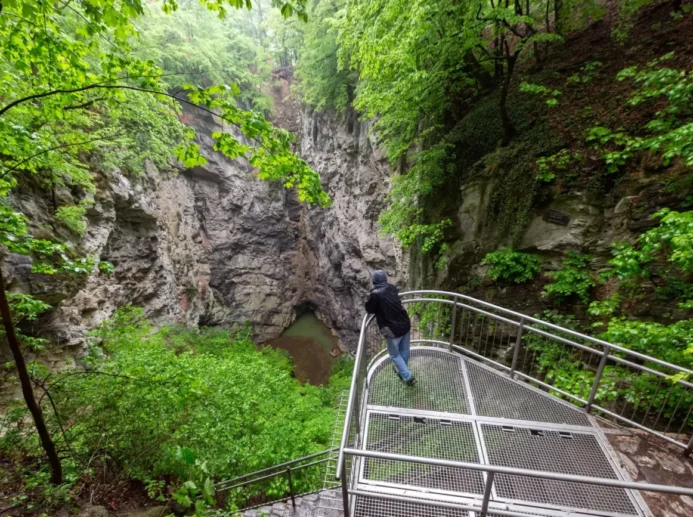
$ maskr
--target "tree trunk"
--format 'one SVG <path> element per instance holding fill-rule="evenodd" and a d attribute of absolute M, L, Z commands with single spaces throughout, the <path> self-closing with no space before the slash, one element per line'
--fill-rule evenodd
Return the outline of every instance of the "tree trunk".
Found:
<path fill-rule="evenodd" d="M 514 69 L 518 56 L 514 54 L 506 57 L 507 68 L 502 87 L 500 99 L 500 112 L 503 130 L 503 138 L 502 145 L 504 146 L 508 144 L 512 138 L 515 132 L 507 110 L 507 99 Z"/>
<path fill-rule="evenodd" d="M 62 467 L 53 441 L 46 426 L 40 406 L 36 402 L 31 384 L 30 378 L 11 317 L 11 313 L 5 290 L 4 278 L 0 267 L 0 314 L 2 318 L 7 340 L 15 362 L 26 405 L 32 416 L 42 445 L 48 458 L 52 471 L 51 482 L 56 485 L 62 483 Z"/>
<path fill-rule="evenodd" d="M 554 0 L 554 28 L 555 28 L 554 32 L 557 34 L 562 35 L 563 32 L 561 12 L 563 4 L 563 0 Z"/>

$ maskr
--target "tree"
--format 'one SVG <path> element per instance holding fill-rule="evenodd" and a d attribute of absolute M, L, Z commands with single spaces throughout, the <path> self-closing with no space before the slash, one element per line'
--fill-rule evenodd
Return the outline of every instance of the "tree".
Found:
<path fill-rule="evenodd" d="M 333 109 L 341 113 L 345 111 L 350 103 L 356 81 L 356 74 L 340 68 L 338 59 L 339 47 L 337 40 L 340 25 L 344 22 L 346 1 L 342 0 L 316 0 L 309 5 L 309 21 L 305 28 L 301 49 L 296 66 L 296 75 L 299 80 L 297 87 L 302 101 L 320 112 L 326 109 Z"/>
<path fill-rule="evenodd" d="M 563 41 L 559 35 L 551 32 L 548 19 L 542 28 L 540 15 L 546 11 L 541 8 L 543 3 L 548 7 L 548 2 L 529 0 L 523 3 L 522 0 L 491 0 L 490 3 L 478 2 L 469 14 L 475 16 L 467 22 L 472 32 L 466 40 L 468 44 L 473 44 L 477 52 L 482 55 L 481 59 L 494 63 L 495 77 L 501 82 L 499 104 L 503 133 L 503 144 L 509 143 L 515 131 L 509 116 L 507 104 L 508 95 L 518 61 L 523 52 L 530 47 L 538 51 L 538 44 Z"/>
<path fill-rule="evenodd" d="M 94 157 L 135 174 L 145 159 L 167 166 L 172 152 L 186 167 L 205 163 L 192 139 L 195 133 L 178 121 L 179 102 L 192 104 L 217 115 L 222 122 L 220 130 L 213 135 L 216 149 L 232 159 L 245 155 L 263 180 L 280 181 L 288 188 L 296 188 L 301 200 L 325 206 L 331 201 L 320 185 L 320 176 L 292 152 L 292 134 L 272 127 L 261 114 L 240 108 L 235 100 L 241 91 L 235 84 L 204 87 L 185 84 L 186 96 L 170 93 L 161 69 L 151 61 L 138 58 L 132 51 L 131 40 L 138 35 L 132 21 L 145 12 L 142 0 L 77 0 L 70 2 L 4 0 L 0 5 L 0 166 L 0 197 L 6 197 L 22 177 L 33 176 L 48 190 L 66 186 L 84 200 L 96 190 L 88 160 Z M 99 259 L 81 257 L 70 244 L 31 237 L 26 217 L 2 204 L 3 218 L 0 228 L 0 242 L 11 252 L 32 256 L 34 273 L 92 273 Z M 41 409 L 34 397 L 2 276 L 0 276 L 0 306 L 6 338 L 13 354 L 25 400 L 50 463 L 53 483 L 62 482 L 60 461 L 44 421 Z M 252 7 L 249 0 L 205 0 L 201 3 L 223 16 L 228 8 Z M 278 3 L 283 15 L 306 19 L 304 0 Z M 166 13 L 177 10 L 176 0 L 164 0 L 160 6 Z M 244 142 L 235 136 L 231 129 L 244 136 Z"/>

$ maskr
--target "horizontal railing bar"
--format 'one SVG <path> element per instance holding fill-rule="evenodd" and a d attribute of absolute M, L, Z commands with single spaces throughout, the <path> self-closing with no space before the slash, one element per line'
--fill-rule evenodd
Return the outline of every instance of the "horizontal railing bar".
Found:
<path fill-rule="evenodd" d="M 450 502 L 420 498 L 413 498 L 409 497 L 362 490 L 349 490 L 348 494 L 363 497 L 369 497 L 386 500 L 391 500 L 408 503 L 419 504 L 465 511 L 478 512 L 481 506 L 464 505 Z M 506 517 L 528 517 L 528 513 L 519 513 L 503 510 L 498 510 L 492 507 L 488 511 L 495 515 Z"/>
<path fill-rule="evenodd" d="M 416 298 L 414 299 L 403 300 L 403 303 L 430 302 L 435 302 L 450 305 L 455 305 L 490 317 L 496 320 L 520 327 L 520 323 L 477 308 L 472 306 L 449 300 L 430 298 Z M 594 354 L 603 357 L 604 351 L 587 346 L 528 325 L 522 327 L 528 331 L 541 335 L 548 338 Z M 617 358 L 613 355 L 609 356 L 617 361 L 663 377 L 670 377 L 664 373 L 641 366 L 621 358 Z M 679 383 L 687 387 L 693 388 L 692 384 L 680 379 Z M 622 347 L 615 345 L 608 345 L 615 349 L 621 351 Z M 644 356 L 657 363 L 663 363 L 657 359 Z M 630 351 L 628 352 L 637 356 L 637 352 Z M 627 351 L 629 349 L 622 349 Z"/>
<path fill-rule="evenodd" d="M 457 349 L 461 354 L 465 355 L 469 355 L 476 358 L 493 364 L 509 372 L 510 368 L 496 361 L 489 359 L 482 355 L 467 349 L 458 345 L 453 345 L 453 349 Z"/>
<path fill-rule="evenodd" d="M 231 483 L 253 476 L 274 470 L 293 465 L 300 462 L 327 454 L 333 453 L 339 451 L 339 447 L 335 447 L 309 455 L 287 462 L 269 467 L 250 473 L 228 480 L 218 482 L 214 486 L 219 486 Z M 325 461 L 329 461 L 328 457 Z"/>
<path fill-rule="evenodd" d="M 446 347 L 449 346 L 449 343 L 444 341 L 431 339 L 413 339 L 409 341 L 411 344 L 424 343 L 429 343 L 433 344 L 442 345 Z"/>
<path fill-rule="evenodd" d="M 622 481 L 622 480 L 557 473 L 498 466 L 422 457 L 353 449 L 344 449 L 344 453 L 349 455 L 414 463 L 467 469 L 485 472 L 493 472 L 497 474 L 519 475 L 519 476 L 579 483 L 583 484 L 603 486 L 643 491 L 650 491 L 682 495 L 693 496 L 693 489 L 689 488 Z"/>
<path fill-rule="evenodd" d="M 616 356 L 612 354 L 608 358 L 621 364 L 640 370 L 649 373 L 666 379 L 671 376 L 665 373 L 655 370 L 649 368 Z M 678 383 L 688 388 L 693 388 L 693 384 L 687 381 L 681 380 L 671 384 L 672 386 Z"/>
<path fill-rule="evenodd" d="M 311 467 L 317 465 L 324 463 L 326 463 L 333 460 L 335 458 L 330 457 L 326 458 L 305 464 L 299 465 L 291 469 L 292 471 L 296 471 Z"/>
<path fill-rule="evenodd" d="M 514 372 L 519 376 L 536 383 L 552 391 L 554 391 L 570 398 L 582 404 L 586 404 L 587 400 L 581 398 L 555 387 L 541 381 L 535 378 L 518 371 Z"/>
<path fill-rule="evenodd" d="M 227 491 L 245 486 L 276 477 L 279 473 L 279 475 L 284 474 L 285 470 L 278 473 L 274 472 L 270 474 L 238 483 L 230 486 L 224 486 L 216 489 L 217 492 L 222 492 Z"/>
<path fill-rule="evenodd" d="M 246 506 L 241 509 L 241 511 L 245 511 L 260 508 L 268 505 L 269 504 L 275 504 L 281 502 L 288 501 L 291 497 L 290 495 L 269 501 L 267 501 L 249 506 Z M 294 497 L 303 497 L 305 496 L 319 493 L 325 490 L 323 487 L 319 489 L 306 492 L 302 492 L 294 495 Z"/>
<path fill-rule="evenodd" d="M 680 447 L 685 449 L 687 445 L 650 428 L 626 418 L 620 415 L 593 403 L 592 408 L 593 410 L 597 410 L 603 413 L 619 420 L 627 423 L 637 428 L 657 436 L 662 439 Z"/>
<path fill-rule="evenodd" d="M 604 351 L 580 344 L 575 342 L 550 333 L 540 329 L 537 329 L 529 325 L 525 325 L 524 329 L 549 338 L 551 339 L 591 353 L 593 353 L 600 356 L 604 356 Z"/>
<path fill-rule="evenodd" d="M 433 290 L 417 290 L 400 293 L 400 296 L 416 295 L 423 294 L 431 294 L 449 296 L 462 299 L 512 315 L 565 333 L 604 346 L 609 346 L 613 349 L 649 361 L 686 373 L 693 374 L 692 370 L 636 352 L 627 348 L 562 327 L 524 314 L 520 313 L 480 300 L 462 294 Z M 431 301 L 436 299 L 421 298 L 420 301 Z"/>
<path fill-rule="evenodd" d="M 355 398 L 360 370 L 360 366 L 363 354 L 367 328 L 374 316 L 367 313 L 363 318 L 359 340 L 350 389 L 346 410 L 346 414 L 340 446 L 340 450 L 337 463 L 337 474 L 336 479 L 340 479 L 342 465 L 344 458 L 344 449 L 349 436 Z"/>
<path fill-rule="evenodd" d="M 254 478 L 231 486 L 225 486 L 216 489 L 219 492 L 227 491 L 256 483 L 257 482 L 285 475 L 289 466 L 284 465 L 286 468 L 277 472 L 272 473 L 258 478 Z M 325 458 L 317 461 L 291 468 L 293 472 L 330 461 L 334 458 Z M 333 453 L 338 449 L 334 449 Z"/>
<path fill-rule="evenodd" d="M 417 298 L 413 299 L 408 299 L 402 300 L 403 304 L 422 302 L 436 302 L 451 305 L 456 305 L 464 309 L 468 309 L 481 314 L 489 316 L 495 319 L 515 326 L 519 326 L 519 322 L 505 318 L 496 314 L 490 313 L 478 308 L 450 300 L 424 298 Z"/>

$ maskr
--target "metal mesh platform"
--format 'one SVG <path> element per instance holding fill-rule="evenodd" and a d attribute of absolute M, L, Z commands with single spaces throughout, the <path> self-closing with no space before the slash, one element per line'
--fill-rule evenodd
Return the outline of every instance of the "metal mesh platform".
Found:
<path fill-rule="evenodd" d="M 354 515 L 356 517 L 465 517 L 480 517 L 480 513 L 450 508 L 438 507 L 422 503 L 385 500 L 374 497 L 364 496 L 358 496 L 356 500 Z M 488 513 L 486 517 L 502 517 L 496 514 Z M 537 516 L 531 512 L 526 512 L 527 517 Z"/>
<path fill-rule="evenodd" d="M 372 413 L 369 419 L 367 445 L 369 450 L 414 456 L 479 463 L 480 459 L 473 423 L 408 416 L 403 416 Z M 484 486 L 483 474 L 479 471 L 370 458 L 365 462 L 364 479 L 375 481 L 437 489 L 470 494 L 482 494 Z"/>
<path fill-rule="evenodd" d="M 417 380 L 417 385 L 411 389 L 403 389 L 403 383 L 393 369 L 391 361 L 387 359 L 377 366 L 373 373 L 368 403 L 372 405 L 458 413 L 468 413 L 468 402 L 461 367 L 461 357 L 452 355 L 442 350 L 434 348 L 413 348 L 409 365 Z"/>
<path fill-rule="evenodd" d="M 612 479 L 619 479 L 594 435 L 517 427 L 482 424 L 480 426 L 489 463 L 493 465 Z M 500 498 L 544 503 L 564 507 L 580 508 L 633 515 L 639 515 L 624 489 L 499 474 L 496 479 L 495 490 Z"/>
<path fill-rule="evenodd" d="M 401 517 L 406 516 L 429 517 L 469 517 L 470 513 L 467 511 L 437 507 L 430 505 L 406 502 L 385 500 L 366 496 L 358 496 L 356 499 L 354 517 Z"/>
<path fill-rule="evenodd" d="M 394 372 L 389 358 L 382 359 L 372 370 L 368 387 L 366 432 L 362 447 L 372 451 L 611 479 L 620 479 L 617 469 L 609 458 L 605 440 L 585 412 L 460 355 L 436 347 L 414 347 L 409 365 L 419 381 L 415 387 L 405 386 Z M 627 490 L 608 487 L 526 477 L 497 474 L 491 501 L 516 506 L 529 515 L 556 515 L 574 511 L 595 515 L 638 516 L 642 514 Z M 448 497 L 479 501 L 484 491 L 484 474 L 478 471 L 375 458 L 363 458 L 357 485 L 373 492 L 379 485 L 414 498 L 414 493 L 444 494 Z M 420 504 L 357 496 L 355 506 L 355 516 L 470 516 L 474 513 Z"/>
<path fill-rule="evenodd" d="M 469 378 L 475 408 L 478 415 L 501 418 L 583 426 L 591 427 L 588 416 L 576 407 L 571 407 L 509 379 L 505 378 L 494 372 L 467 360 L 465 362 Z"/>

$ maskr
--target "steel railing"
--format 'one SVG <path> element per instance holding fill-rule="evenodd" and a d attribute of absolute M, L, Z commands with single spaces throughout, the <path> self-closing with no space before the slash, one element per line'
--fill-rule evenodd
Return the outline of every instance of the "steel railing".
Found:
<path fill-rule="evenodd" d="M 215 484 L 216 494 L 231 493 L 237 506 L 246 509 L 289 500 L 296 511 L 296 498 L 323 489 L 324 474 L 327 463 L 334 460 L 338 448 L 332 448 L 227 480 Z M 268 490 L 271 485 L 272 489 Z"/>
<path fill-rule="evenodd" d="M 473 358 L 505 372 L 513 378 L 527 382 L 565 400 L 618 422 L 646 431 L 680 447 L 688 455 L 693 447 L 693 385 L 684 378 L 693 375 L 691 370 L 567 328 L 460 294 L 441 291 L 420 290 L 401 293 L 403 303 L 407 305 L 413 321 L 412 344 L 423 344 L 441 347 Z M 344 504 L 348 506 L 350 459 L 345 451 L 360 449 L 362 437 L 361 421 L 367 407 L 364 398 L 367 389 L 369 365 L 385 353 L 384 342 L 372 317 L 366 315 L 362 322 L 337 465 L 338 478 L 342 480 Z"/>
<path fill-rule="evenodd" d="M 345 510 L 343 515 L 350 516 L 348 495 L 387 499 L 469 511 L 480 512 L 480 517 L 487 517 L 489 510 L 495 515 L 518 517 L 527 517 L 527 512 L 521 513 L 494 508 L 490 510 L 491 496 L 496 474 L 513 475 L 536 479 L 542 479 L 554 481 L 561 481 L 631 490 L 654 492 L 679 495 L 693 496 L 693 489 L 681 487 L 618 480 L 515 468 L 413 456 L 353 449 L 344 449 L 345 455 L 354 456 L 456 468 L 479 471 L 486 473 L 483 497 L 480 506 L 476 506 L 452 503 L 448 501 L 438 501 L 430 499 L 402 497 L 390 494 L 381 494 L 368 490 L 357 490 L 347 488 L 347 484 L 343 482 L 343 489 Z"/>

